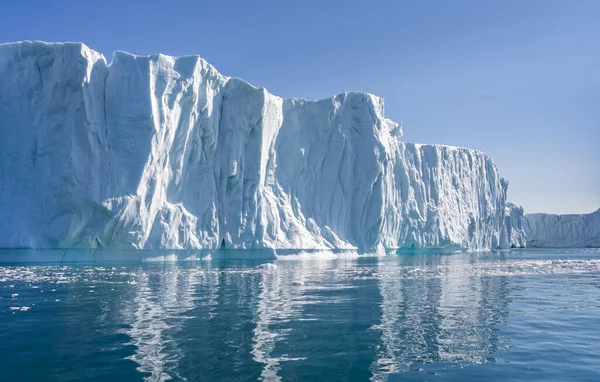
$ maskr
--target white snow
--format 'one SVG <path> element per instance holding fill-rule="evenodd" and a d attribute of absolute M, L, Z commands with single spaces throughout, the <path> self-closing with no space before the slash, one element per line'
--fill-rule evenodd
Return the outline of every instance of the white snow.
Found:
<path fill-rule="evenodd" d="M 138 56 L 116 51 L 110 66 L 100 54 L 79 43 L 20 42 L 0 45 L 0 247 L 189 249 L 244 248 L 333 249 L 423 248 L 492 249 L 506 243 L 505 210 L 506 187 L 490 157 L 478 151 L 455 147 L 401 142 L 402 126 L 385 118 L 383 100 L 371 94 L 348 92 L 320 101 L 279 98 L 236 78 L 224 77 L 200 57 Z"/>

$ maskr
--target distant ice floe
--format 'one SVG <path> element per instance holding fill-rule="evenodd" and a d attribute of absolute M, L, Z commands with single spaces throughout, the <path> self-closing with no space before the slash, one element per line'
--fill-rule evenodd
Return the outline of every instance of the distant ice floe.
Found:
<path fill-rule="evenodd" d="M 257 266 L 256 269 L 259 269 L 267 271 L 273 271 L 277 269 L 278 268 L 276 264 L 270 263 L 266 263 Z"/>
<path fill-rule="evenodd" d="M 8 308 L 12 311 L 27 311 L 31 309 L 31 307 L 25 306 L 13 306 Z"/>

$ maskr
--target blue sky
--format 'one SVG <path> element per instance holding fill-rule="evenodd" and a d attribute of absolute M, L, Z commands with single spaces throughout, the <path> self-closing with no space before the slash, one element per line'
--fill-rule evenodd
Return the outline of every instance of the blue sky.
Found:
<path fill-rule="evenodd" d="M 510 181 L 509 200 L 522 204 L 528 212 L 582 213 L 600 208 L 600 0 L 526 0 L 318 1 L 117 1 L 6 1 L 0 7 L 0 39 L 4 42 L 29 39 L 52 41 L 81 41 L 110 58 L 113 50 L 123 50 L 138 54 L 166 53 L 171 55 L 200 54 L 224 74 L 242 78 L 277 95 L 288 97 L 323 98 L 348 90 L 366 91 L 385 97 L 387 116 L 404 124 L 405 141 L 458 145 L 482 150 L 493 156 L 502 175 Z"/>

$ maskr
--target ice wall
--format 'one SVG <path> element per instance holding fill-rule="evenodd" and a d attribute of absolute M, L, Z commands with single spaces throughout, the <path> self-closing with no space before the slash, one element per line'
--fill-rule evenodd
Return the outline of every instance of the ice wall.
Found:
<path fill-rule="evenodd" d="M 116 51 L 109 66 L 100 54 L 79 43 L 20 42 L 0 45 L 0 247 L 63 248 L 72 247 L 95 248 L 337 248 L 424 248 L 491 249 L 500 246 L 505 217 L 506 187 L 490 157 L 478 151 L 461 148 L 400 142 L 402 126 L 384 117 L 383 100 L 370 94 L 349 92 L 321 101 L 279 98 L 236 78 L 225 77 L 199 57 L 138 56 Z"/>
<path fill-rule="evenodd" d="M 525 229 L 527 236 L 527 247 L 552 247 L 556 248 L 577 247 L 600 247 L 600 209 L 590 214 L 568 214 L 562 215 L 539 213 L 525 215 L 526 220 Z"/>
<path fill-rule="evenodd" d="M 527 245 L 527 236 L 525 229 L 526 222 L 523 208 L 521 206 L 507 202 L 506 204 L 504 220 L 504 224 L 501 230 L 500 239 L 500 249 L 517 248 L 525 248 Z"/>

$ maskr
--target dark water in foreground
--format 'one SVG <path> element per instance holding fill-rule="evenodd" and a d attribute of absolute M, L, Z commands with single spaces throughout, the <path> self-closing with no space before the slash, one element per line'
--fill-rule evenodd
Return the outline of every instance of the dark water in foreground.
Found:
<path fill-rule="evenodd" d="M 160 263 L 0 264 L 0 381 L 157 380 L 385 380 L 583 380 L 598 381 L 600 371 L 600 250 L 545 251 L 517 251 L 494 254 L 421 255 L 309 260 L 288 259 L 269 262 L 224 260 Z"/>

